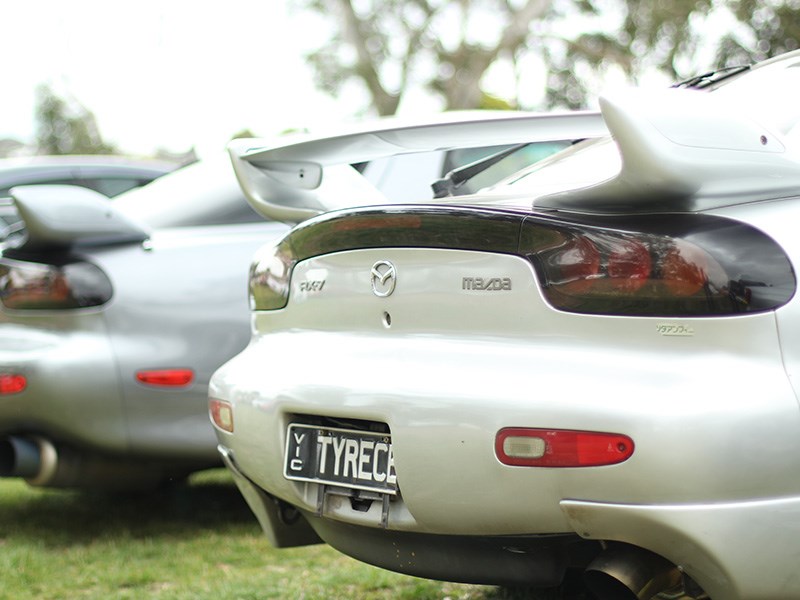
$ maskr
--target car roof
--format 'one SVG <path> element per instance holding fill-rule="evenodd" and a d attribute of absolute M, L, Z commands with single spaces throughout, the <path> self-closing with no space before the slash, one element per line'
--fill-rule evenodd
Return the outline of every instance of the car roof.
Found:
<path fill-rule="evenodd" d="M 0 182 L 31 173 L 70 172 L 79 169 L 107 169 L 123 173 L 155 175 L 165 174 L 176 169 L 179 165 L 166 161 L 117 155 L 66 155 L 60 156 L 42 155 L 40 156 L 17 157 L 0 159 Z"/>
<path fill-rule="evenodd" d="M 114 201 L 114 207 L 131 218 L 146 224 L 151 228 L 181 227 L 204 223 L 209 216 L 241 208 L 249 213 L 251 210 L 235 177 L 230 160 L 225 153 L 221 153 L 209 156 L 157 179 L 149 184 L 117 196 Z"/>

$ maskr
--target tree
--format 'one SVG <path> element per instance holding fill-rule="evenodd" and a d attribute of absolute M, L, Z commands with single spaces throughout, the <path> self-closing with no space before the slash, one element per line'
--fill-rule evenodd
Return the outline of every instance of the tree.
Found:
<path fill-rule="evenodd" d="M 746 34 L 737 35 L 733 32 L 724 36 L 720 42 L 717 54 L 717 62 L 721 65 L 731 65 L 763 60 L 800 47 L 800 5 L 794 1 L 771 1 L 740 0 L 730 2 L 730 9 L 737 21 L 745 25 Z"/>
<path fill-rule="evenodd" d="M 647 72 L 662 72 L 668 80 L 675 81 L 718 67 L 757 61 L 800 47 L 800 2 L 796 0 L 660 0 L 656 2 L 624 0 L 294 0 L 300 7 L 312 9 L 335 25 L 329 37 L 309 57 L 320 88 L 336 95 L 347 82 L 358 81 L 367 89 L 374 110 L 381 115 L 394 114 L 406 93 L 419 88 L 441 98 L 444 109 L 485 107 L 488 74 L 501 63 L 518 75 L 535 65 L 548 73 L 540 105 L 521 102 L 518 97 L 505 98 L 510 106 L 526 108 L 583 108 L 592 85 L 614 69 L 633 82 Z"/>
<path fill-rule="evenodd" d="M 58 96 L 48 85 L 39 85 L 36 91 L 36 127 L 37 153 L 54 155 L 73 154 L 109 154 L 115 152 L 115 148 L 102 140 L 94 115 L 80 103 L 73 99 L 67 100 Z"/>
<path fill-rule="evenodd" d="M 658 69 L 678 80 L 712 69 L 757 62 L 798 48 L 800 39 L 800 4 L 795 0 L 674 0 L 655 2 L 642 2 L 638 0 L 626 0 L 626 17 L 623 30 L 626 45 L 635 58 L 632 73 L 641 73 L 648 69 Z M 712 58 L 707 58 L 701 50 L 714 50 Z"/>
<path fill-rule="evenodd" d="M 583 103 L 584 91 L 572 68 L 576 57 L 595 68 L 607 68 L 612 62 L 626 71 L 630 64 L 630 56 L 611 34 L 596 31 L 572 37 L 558 32 L 573 18 L 598 22 L 601 15 L 593 0 L 563 0 L 557 3 L 546 0 L 294 0 L 299 4 L 335 21 L 337 25 L 328 39 L 308 57 L 317 74 L 319 87 L 335 95 L 347 81 L 357 80 L 367 88 L 373 108 L 380 115 L 394 114 L 406 93 L 415 87 L 440 96 L 446 109 L 481 108 L 489 97 L 483 87 L 484 79 L 491 68 L 501 62 L 519 76 L 519 59 L 531 55 L 556 66 L 551 72 L 549 104 L 575 107 Z M 510 106 L 519 106 L 518 98 L 505 98 Z"/>

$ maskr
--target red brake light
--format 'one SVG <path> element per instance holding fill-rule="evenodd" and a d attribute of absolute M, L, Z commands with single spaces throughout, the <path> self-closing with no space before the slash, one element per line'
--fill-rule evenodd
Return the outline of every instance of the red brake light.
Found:
<path fill-rule="evenodd" d="M 0 377 L 0 395 L 8 395 L 18 393 L 24 390 L 28 384 L 25 376 L 18 374 L 2 374 Z"/>
<path fill-rule="evenodd" d="M 148 385 L 162 387 L 182 387 L 187 386 L 193 381 L 194 375 L 192 369 L 184 369 L 178 368 L 176 369 L 144 370 L 137 372 L 136 379 L 141 383 Z"/>
<path fill-rule="evenodd" d="M 229 402 L 212 398 L 209 401 L 209 410 L 212 421 L 214 425 L 223 430 L 232 433 L 234 429 L 232 406 Z"/>
<path fill-rule="evenodd" d="M 665 284 L 672 294 L 682 297 L 688 297 L 699 292 L 703 287 L 707 278 L 707 274 L 712 270 L 722 271 L 720 265 L 710 264 L 708 255 L 698 248 L 679 240 L 661 259 L 661 268 Z"/>
<path fill-rule="evenodd" d="M 642 242 L 632 239 L 622 239 L 616 247 L 609 252 L 607 264 L 607 272 L 608 276 L 618 288 L 633 292 L 637 291 L 646 283 L 652 272 L 652 264 L 650 252 Z"/>
<path fill-rule="evenodd" d="M 611 465 L 623 462 L 633 454 L 634 444 L 632 439 L 622 434 L 582 431 L 524 428 L 504 428 L 497 433 L 495 444 L 496 456 L 501 463 L 512 466 L 547 467 L 556 467 L 561 468 Z"/>
<path fill-rule="evenodd" d="M 623 305 L 646 300 L 655 303 L 668 299 L 700 296 L 701 302 L 706 300 L 706 291 L 725 299 L 728 282 L 725 272 L 713 258 L 700 248 L 684 240 L 644 234 L 637 237 L 631 235 L 590 231 L 582 232 L 574 231 L 566 234 L 566 240 L 561 246 L 551 250 L 543 263 L 548 281 L 546 296 L 558 307 L 568 309 L 574 306 L 579 311 L 593 312 L 587 308 L 593 305 L 612 304 Z"/>
<path fill-rule="evenodd" d="M 574 293 L 582 293 L 591 288 L 594 279 L 598 276 L 600 269 L 600 254 L 596 246 L 587 237 L 576 237 L 564 241 L 558 253 L 554 254 L 549 264 L 553 269 L 562 285 L 566 286 Z"/>

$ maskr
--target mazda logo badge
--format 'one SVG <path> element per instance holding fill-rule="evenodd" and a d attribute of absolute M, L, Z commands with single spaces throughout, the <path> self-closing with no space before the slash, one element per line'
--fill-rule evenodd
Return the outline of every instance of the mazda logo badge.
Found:
<path fill-rule="evenodd" d="M 372 266 L 371 273 L 371 282 L 373 293 L 379 297 L 386 297 L 392 294 L 395 288 L 397 276 L 395 267 L 390 261 L 378 261 Z"/>

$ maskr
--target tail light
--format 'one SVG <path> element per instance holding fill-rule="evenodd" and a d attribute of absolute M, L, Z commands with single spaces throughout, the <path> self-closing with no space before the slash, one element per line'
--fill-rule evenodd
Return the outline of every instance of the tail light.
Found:
<path fill-rule="evenodd" d="M 220 429 L 232 433 L 234 432 L 233 412 L 232 405 L 227 401 L 211 398 L 209 401 L 209 411 L 211 419 L 214 425 Z"/>
<path fill-rule="evenodd" d="M 785 252 L 773 239 L 754 227 L 726 218 L 698 213 L 641 215 L 635 217 L 550 214 L 541 213 L 525 215 L 510 211 L 430 206 L 397 206 L 379 209 L 356 209 L 319 216 L 293 229 L 279 244 L 259 254 L 250 270 L 250 299 L 254 310 L 276 310 L 288 305 L 292 270 L 298 262 L 314 256 L 348 250 L 375 248 L 443 248 L 521 255 L 532 262 L 544 297 L 557 310 L 585 314 L 670 317 L 719 316 L 774 310 L 789 301 L 797 289 L 794 270 Z"/>
<path fill-rule="evenodd" d="M 112 296 L 112 285 L 105 273 L 98 267 L 90 263 L 79 261 L 56 265 L 3 258 L 0 262 L 0 300 L 5 308 L 17 310 L 51 310 L 84 308 L 104 305 Z"/>
<path fill-rule="evenodd" d="M 495 443 L 495 453 L 501 463 L 511 466 L 548 467 L 560 468 L 601 466 L 621 463 L 632 456 L 634 449 L 633 439 L 621 434 L 585 431 L 539 429 L 527 428 L 504 428 L 497 433 Z"/>
<path fill-rule="evenodd" d="M 284 308 L 288 302 L 291 273 L 296 260 L 292 254 L 288 243 L 284 242 L 274 246 L 269 246 L 258 251 L 250 269 L 249 280 L 249 290 L 251 309 L 256 310 L 272 310 Z"/>
<path fill-rule="evenodd" d="M 24 391 L 27 386 L 27 380 L 25 376 L 20 374 L 6 373 L 8 374 L 0 374 L 0 395 L 6 395 L 15 394 Z"/>
<path fill-rule="evenodd" d="M 581 225 L 529 219 L 523 228 L 522 251 L 534 264 L 544 296 L 557 309 L 577 313 L 634 316 L 712 316 L 771 310 L 785 304 L 794 294 L 796 282 L 792 266 L 783 250 L 774 240 L 750 226 L 725 219 L 698 215 L 682 217 L 666 215 L 638 222 L 631 229 L 618 220 Z"/>

